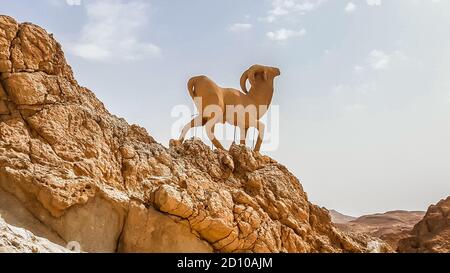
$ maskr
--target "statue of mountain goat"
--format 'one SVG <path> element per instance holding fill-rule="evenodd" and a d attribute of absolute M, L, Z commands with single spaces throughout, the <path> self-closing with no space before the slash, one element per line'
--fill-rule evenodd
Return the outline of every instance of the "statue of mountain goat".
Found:
<path fill-rule="evenodd" d="M 191 78 L 188 83 L 188 90 L 200 114 L 196 117 L 183 128 L 179 141 L 182 143 L 186 135 L 191 128 L 205 126 L 208 137 L 216 148 L 221 149 L 225 149 L 215 137 L 214 133 L 215 125 L 219 123 L 227 123 L 236 126 L 240 129 L 240 143 L 245 145 L 247 132 L 250 127 L 256 128 L 259 132 L 257 141 L 254 150 L 259 151 L 263 142 L 265 126 L 260 120 L 266 113 L 272 100 L 274 88 L 274 78 L 280 75 L 280 71 L 278 68 L 259 65 L 253 65 L 248 70 L 243 73 L 240 83 L 243 92 L 237 89 L 220 87 L 214 82 L 206 76 L 199 76 Z M 246 81 L 249 80 L 251 87 L 247 92 Z"/>

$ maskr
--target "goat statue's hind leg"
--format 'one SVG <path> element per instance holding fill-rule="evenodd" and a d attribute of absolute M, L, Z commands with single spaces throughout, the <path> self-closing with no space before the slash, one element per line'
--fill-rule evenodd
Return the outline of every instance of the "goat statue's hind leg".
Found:
<path fill-rule="evenodd" d="M 240 144 L 242 145 L 246 145 L 246 138 L 248 130 L 248 128 L 240 128 Z"/>
<path fill-rule="evenodd" d="M 181 143 L 183 143 L 185 138 L 187 134 L 191 128 L 199 127 L 204 125 L 203 118 L 200 116 L 198 116 L 193 119 L 187 124 L 184 127 L 180 136 L 179 141 Z"/>
<path fill-rule="evenodd" d="M 221 143 L 217 140 L 214 133 L 216 124 L 212 123 L 207 123 L 205 128 L 207 133 L 207 135 L 210 140 L 217 149 L 225 150 Z"/>
<path fill-rule="evenodd" d="M 257 141 L 255 146 L 254 151 L 259 152 L 261 148 L 262 143 L 264 138 L 265 126 L 265 124 L 260 121 L 258 121 L 257 124 L 258 136 Z"/>

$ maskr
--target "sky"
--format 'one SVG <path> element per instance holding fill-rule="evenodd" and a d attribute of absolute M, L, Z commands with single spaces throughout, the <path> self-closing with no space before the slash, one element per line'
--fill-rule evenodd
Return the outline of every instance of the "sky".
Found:
<path fill-rule="evenodd" d="M 450 1 L 444 0 L 196 0 L 189 1 L 181 0 L 0 0 L 0 13 L 12 16 L 21 22 L 28 21 L 42 26 L 60 42 L 79 83 L 94 91 L 112 113 L 144 127 L 156 140 L 167 146 L 173 135 L 173 125 L 178 119 L 172 115 L 177 104 L 193 107 L 186 88 L 187 80 L 194 75 L 206 74 L 222 86 L 238 88 L 240 75 L 251 65 L 256 63 L 279 67 L 282 74 L 275 82 L 274 105 L 279 111 L 277 126 L 278 146 L 265 153 L 288 167 L 300 180 L 311 202 L 354 216 L 392 210 L 423 210 L 450 194 Z"/>

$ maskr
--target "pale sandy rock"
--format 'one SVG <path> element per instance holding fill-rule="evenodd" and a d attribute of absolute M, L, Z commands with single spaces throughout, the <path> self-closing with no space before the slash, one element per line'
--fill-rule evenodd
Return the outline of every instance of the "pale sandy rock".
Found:
<path fill-rule="evenodd" d="M 9 225 L 0 217 L 0 253 L 71 253 L 70 250 L 59 245 L 52 243 L 44 238 L 38 237 L 28 231 L 24 229 Z"/>
<path fill-rule="evenodd" d="M 37 236 L 45 238 L 54 243 L 66 246 L 67 242 L 62 239 L 59 235 L 48 226 L 39 221 L 34 215 L 30 213 L 24 205 L 14 196 L 1 189 L 0 190 L 0 214 L 4 221 L 10 225 L 28 230 Z"/>
<path fill-rule="evenodd" d="M 368 244 L 372 239 L 357 239 L 334 228 L 327 211 L 310 203 L 298 179 L 283 166 L 272 159 L 239 145 L 233 145 L 229 152 L 211 149 L 199 140 L 190 140 L 182 144 L 172 141 L 169 149 L 160 145 L 142 128 L 110 114 L 91 91 L 78 85 L 59 45 L 46 31 L 32 24 L 17 24 L 12 18 L 0 16 L 0 58 L 12 62 L 11 72 L 1 72 L 0 82 L 3 89 L 2 98 L 10 112 L 0 115 L 0 188 L 17 199 L 30 214 L 65 242 L 78 241 L 83 251 L 92 252 L 292 252 L 370 252 Z"/>

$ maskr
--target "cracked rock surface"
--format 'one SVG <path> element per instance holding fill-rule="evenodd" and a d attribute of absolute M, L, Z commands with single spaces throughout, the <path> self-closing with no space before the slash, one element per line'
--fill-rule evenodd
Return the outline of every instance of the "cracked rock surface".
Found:
<path fill-rule="evenodd" d="M 20 24 L 10 17 L 0 15 L 0 196 L 9 196 L 10 202 L 0 203 L 2 212 L 15 219 L 16 224 L 59 244 L 75 241 L 80 243 L 83 251 L 92 252 L 364 252 L 371 251 L 368 245 L 372 238 L 350 235 L 337 230 L 331 223 L 328 211 L 310 203 L 299 181 L 282 165 L 272 159 L 241 146 L 233 145 L 229 152 L 212 150 L 200 141 L 191 140 L 181 144 L 172 141 L 169 149 L 159 144 L 143 129 L 109 113 L 91 91 L 78 85 L 59 45 L 44 29 L 29 23 Z M 381 244 L 380 251 L 390 251 L 387 246 Z"/>

